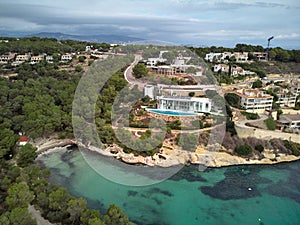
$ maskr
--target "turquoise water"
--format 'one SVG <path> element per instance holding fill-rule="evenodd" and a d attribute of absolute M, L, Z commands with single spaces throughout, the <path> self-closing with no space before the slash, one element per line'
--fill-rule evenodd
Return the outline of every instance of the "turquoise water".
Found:
<path fill-rule="evenodd" d="M 149 111 L 154 113 L 166 115 L 173 116 L 197 116 L 197 114 L 191 112 L 175 111 L 167 110 L 153 109 L 149 109 Z"/>
<path fill-rule="evenodd" d="M 265 225 L 300 225 L 300 162 L 289 163 L 272 166 L 237 166 L 213 169 L 207 169 L 203 172 L 199 172 L 196 166 L 185 167 L 174 176 L 160 183 L 148 186 L 138 187 L 126 186 L 109 181 L 98 174 L 86 163 L 79 150 L 68 153 L 61 149 L 56 152 L 39 157 L 37 161 L 48 167 L 52 171 L 51 180 L 56 183 L 66 187 L 73 195 L 85 197 L 88 201 L 90 207 L 99 209 L 103 212 L 112 203 L 116 203 L 129 215 L 130 219 L 139 224 L 182 225 L 254 225 L 259 224 L 259 217 Z M 102 157 L 88 152 L 86 157 L 91 157 L 98 159 L 100 163 L 104 163 Z M 135 167 L 137 172 L 139 167 Z"/>

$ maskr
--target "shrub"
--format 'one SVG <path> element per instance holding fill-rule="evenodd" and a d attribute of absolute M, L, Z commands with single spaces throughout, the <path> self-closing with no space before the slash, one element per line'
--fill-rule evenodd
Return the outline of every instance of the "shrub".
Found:
<path fill-rule="evenodd" d="M 300 156 L 300 144 L 290 141 L 286 140 L 283 140 L 283 143 L 286 148 L 291 151 L 293 155 L 298 156 Z"/>
<path fill-rule="evenodd" d="M 264 121 L 265 125 L 266 125 L 268 130 L 275 130 L 276 126 L 276 121 L 274 121 L 274 119 L 270 117 L 265 120 Z"/>
<path fill-rule="evenodd" d="M 195 96 L 195 92 L 189 92 L 189 97 L 194 97 Z"/>
<path fill-rule="evenodd" d="M 231 133 L 231 137 L 232 136 L 237 134 L 235 127 L 234 122 L 228 119 L 226 121 L 226 131 Z"/>
<path fill-rule="evenodd" d="M 244 156 L 250 155 L 252 153 L 252 149 L 251 146 L 250 146 L 246 144 L 242 145 L 235 147 L 234 151 L 239 155 Z"/>
<path fill-rule="evenodd" d="M 264 151 L 264 147 L 260 144 L 255 146 L 255 150 L 259 151 L 260 153 Z"/>
<path fill-rule="evenodd" d="M 79 62 L 84 62 L 86 58 L 85 56 L 79 56 L 78 58 Z"/>
<path fill-rule="evenodd" d="M 246 119 L 249 120 L 254 120 L 259 119 L 259 115 L 256 113 L 242 112 L 242 115 L 246 116 Z"/>
<path fill-rule="evenodd" d="M 81 66 L 80 67 L 79 65 L 75 67 L 75 71 L 77 72 L 81 72 L 83 70 Z"/>
<path fill-rule="evenodd" d="M 229 93 L 225 94 L 225 99 L 231 107 L 232 106 L 236 108 L 239 108 L 240 106 L 240 97 L 237 95 L 233 93 Z"/>

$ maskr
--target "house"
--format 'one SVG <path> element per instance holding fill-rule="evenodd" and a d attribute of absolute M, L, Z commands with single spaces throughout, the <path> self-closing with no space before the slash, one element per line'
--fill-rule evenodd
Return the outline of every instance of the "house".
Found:
<path fill-rule="evenodd" d="M 245 75 L 245 70 L 242 68 L 236 65 L 232 65 L 231 70 L 231 74 L 232 76 Z"/>
<path fill-rule="evenodd" d="M 234 52 L 233 55 L 235 58 L 237 62 L 247 62 L 248 60 L 248 52 Z"/>
<path fill-rule="evenodd" d="M 280 117 L 279 122 L 288 128 L 294 131 L 299 131 L 300 129 L 300 114 L 284 114 L 280 115 Z"/>
<path fill-rule="evenodd" d="M 208 98 L 191 97 L 183 96 L 158 96 L 157 98 L 158 102 L 157 107 L 158 109 L 167 110 L 181 111 L 196 112 L 203 112 L 208 113 L 211 111 L 212 103 L 210 99 Z"/>
<path fill-rule="evenodd" d="M 241 90 L 236 90 L 234 93 L 238 95 L 240 98 L 240 103 L 243 108 L 248 112 L 258 113 L 262 113 L 266 110 L 272 108 L 273 98 L 273 96 L 265 93 L 266 92 L 256 89 L 239 89 Z"/>
<path fill-rule="evenodd" d="M 69 54 L 63 54 L 61 57 L 61 61 L 67 62 L 68 61 L 72 60 L 72 54 L 68 53 Z"/>
<path fill-rule="evenodd" d="M 216 61 L 214 62 L 228 62 L 228 59 L 233 56 L 234 56 L 234 54 L 230 52 L 216 53 L 212 53 L 212 52 L 208 54 L 206 54 L 205 59 L 207 61 L 212 62 Z"/>
<path fill-rule="evenodd" d="M 300 80 L 299 79 L 294 81 L 291 83 L 291 89 L 290 90 L 298 95 L 300 94 Z"/>
<path fill-rule="evenodd" d="M 167 51 L 160 51 L 159 56 L 158 58 L 148 58 L 146 64 L 150 66 L 155 66 L 159 63 L 164 63 L 168 60 L 164 58 L 163 57 L 163 53 L 169 52 Z"/>
<path fill-rule="evenodd" d="M 91 51 L 93 48 L 93 46 L 86 46 L 85 48 L 85 52 L 91 52 Z"/>
<path fill-rule="evenodd" d="M 32 56 L 30 60 L 31 60 L 31 64 L 34 64 L 40 62 L 44 60 L 44 55 L 39 55 L 37 56 Z"/>
<path fill-rule="evenodd" d="M 215 61 L 220 62 L 224 59 L 223 54 L 224 53 L 216 53 L 210 52 L 212 53 L 206 54 L 205 59 L 207 61 L 211 62 Z"/>
<path fill-rule="evenodd" d="M 278 101 L 275 102 L 281 106 L 279 107 L 295 107 L 297 96 L 297 94 L 295 94 L 286 89 L 280 89 L 278 93 L 276 93 L 278 97 Z"/>
<path fill-rule="evenodd" d="M 6 55 L 2 55 L 0 58 L 0 63 L 8 63 L 8 62 L 13 60 L 16 54 L 12 53 Z"/>
<path fill-rule="evenodd" d="M 256 58 L 259 60 L 257 61 L 267 61 L 268 59 L 268 53 L 264 52 L 252 52 L 253 55 L 257 57 Z"/>
<path fill-rule="evenodd" d="M 19 146 L 23 146 L 27 144 L 29 139 L 28 136 L 24 135 L 20 135 L 18 144 Z"/>
<path fill-rule="evenodd" d="M 215 66 L 214 64 L 213 71 L 215 72 L 219 72 L 219 71 L 227 73 L 229 72 L 229 66 L 225 64 L 216 64 Z"/>
<path fill-rule="evenodd" d="M 22 55 L 17 55 L 16 57 L 16 61 L 19 62 L 24 62 L 29 60 L 30 58 L 30 53 Z"/>
<path fill-rule="evenodd" d="M 52 63 L 53 61 L 53 56 L 49 55 L 48 54 L 45 58 L 47 62 Z"/>

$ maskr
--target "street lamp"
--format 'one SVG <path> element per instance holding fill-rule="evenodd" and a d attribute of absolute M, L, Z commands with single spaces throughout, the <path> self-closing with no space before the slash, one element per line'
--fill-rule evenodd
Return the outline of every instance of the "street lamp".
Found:
<path fill-rule="evenodd" d="M 275 36 L 271 36 L 271 37 L 267 39 L 268 43 L 267 52 L 268 62 L 269 60 L 269 48 L 270 42 L 274 37 Z"/>

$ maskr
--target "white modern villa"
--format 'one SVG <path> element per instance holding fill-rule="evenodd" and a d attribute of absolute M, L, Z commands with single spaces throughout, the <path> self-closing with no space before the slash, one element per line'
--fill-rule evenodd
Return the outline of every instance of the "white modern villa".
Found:
<path fill-rule="evenodd" d="M 208 98 L 191 97 L 181 96 L 157 96 L 158 103 L 157 106 L 158 109 L 164 110 L 183 111 L 200 113 L 201 112 L 208 113 L 211 111 L 212 103 L 210 99 Z"/>

